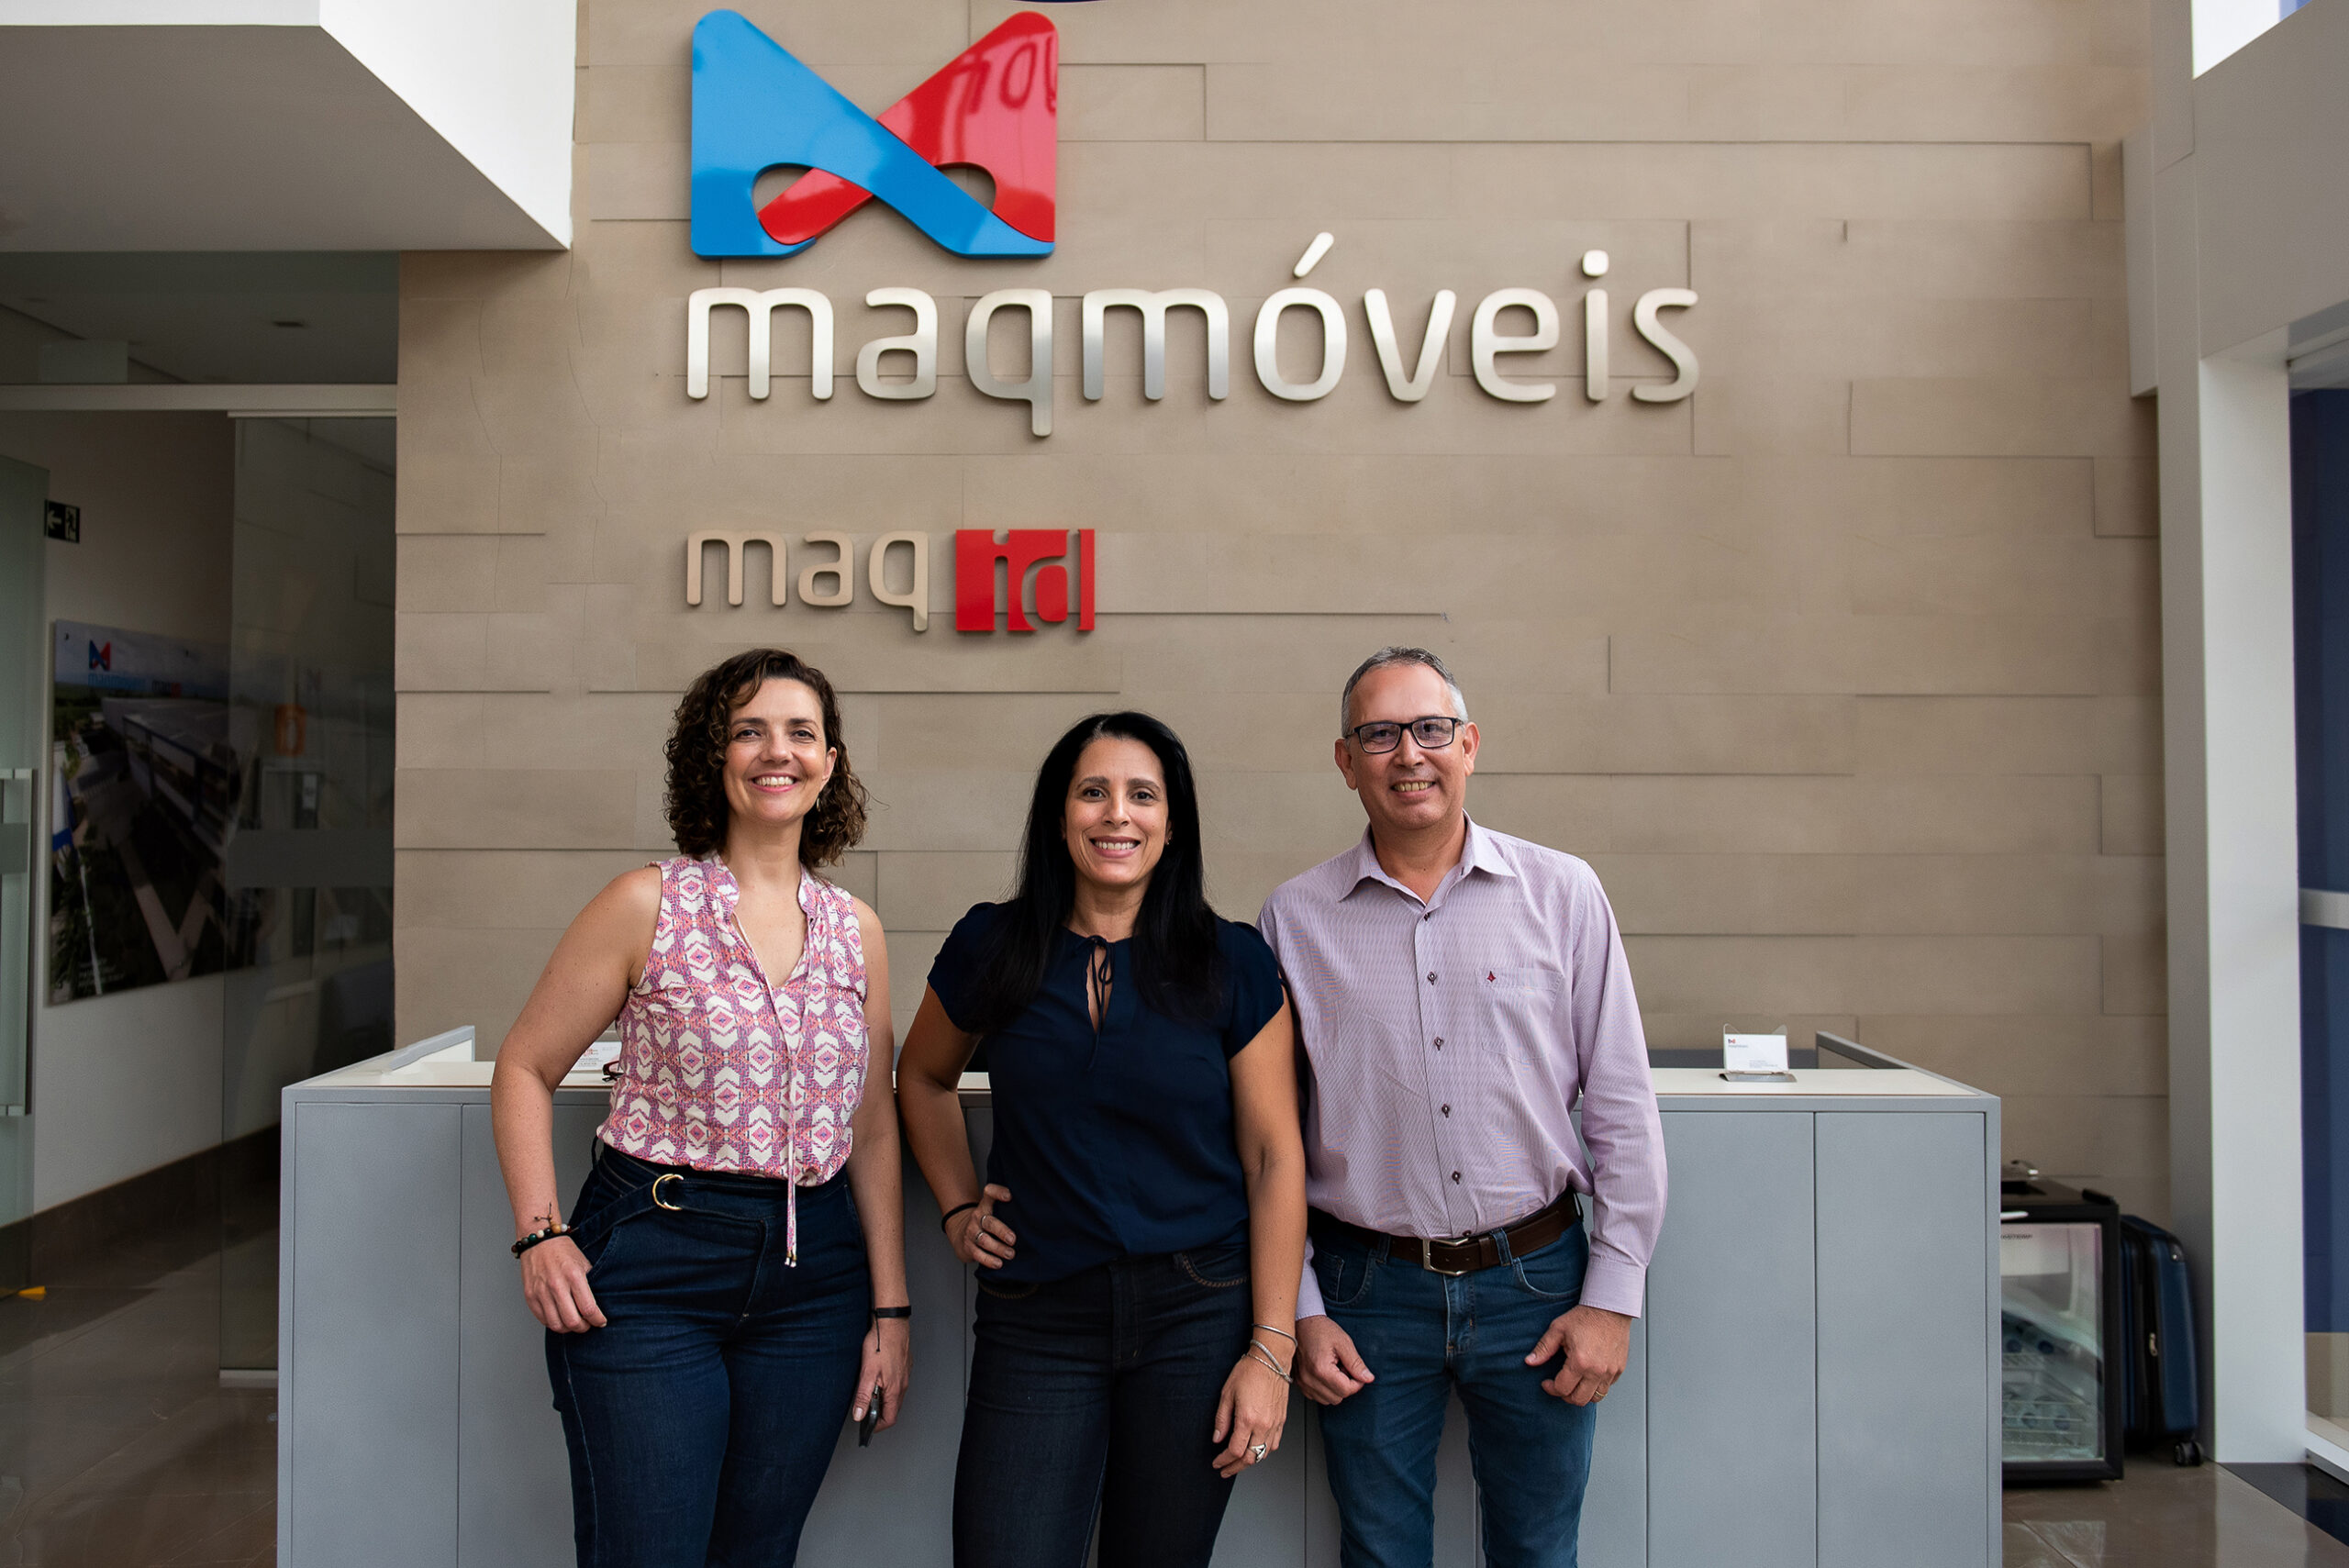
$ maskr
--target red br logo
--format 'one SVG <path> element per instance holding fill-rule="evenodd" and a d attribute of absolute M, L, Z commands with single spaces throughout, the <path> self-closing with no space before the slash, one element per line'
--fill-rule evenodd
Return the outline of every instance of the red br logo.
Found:
<path fill-rule="evenodd" d="M 1095 529 L 1074 530 L 1014 528 L 999 542 L 993 529 L 958 529 L 955 535 L 955 629 L 963 632 L 992 632 L 997 629 L 999 607 L 1008 608 L 1008 630 L 1017 633 L 1036 631 L 1023 606 L 1031 601 L 1036 620 L 1052 624 L 1067 622 L 1074 608 L 1077 631 L 1090 632 L 1095 627 Z M 998 597 L 998 562 L 1006 568 L 1001 578 L 1008 590 Z M 1071 601 L 1073 559 L 1074 598 Z"/>

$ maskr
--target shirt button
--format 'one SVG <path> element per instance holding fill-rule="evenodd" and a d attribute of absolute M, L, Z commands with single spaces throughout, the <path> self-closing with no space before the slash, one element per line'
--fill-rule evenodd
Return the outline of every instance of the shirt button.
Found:
<path fill-rule="evenodd" d="M 1433 1044 L 1436 1049 L 1440 1050 L 1443 1048 L 1444 1042 L 1442 1037 L 1435 1037 L 1433 1040 Z"/>
<path fill-rule="evenodd" d="M 1451 1108 L 1448 1104 L 1441 1106 L 1441 1111 L 1443 1116 L 1447 1118 L 1451 1115 Z"/>
<path fill-rule="evenodd" d="M 1455 1171 L 1451 1173 L 1451 1180 L 1456 1184 L 1462 1180 L 1461 1172 Z"/>
<path fill-rule="evenodd" d="M 1437 975 L 1435 972 L 1430 972 L 1426 977 L 1429 984 L 1432 984 L 1436 983 L 1437 979 Z"/>

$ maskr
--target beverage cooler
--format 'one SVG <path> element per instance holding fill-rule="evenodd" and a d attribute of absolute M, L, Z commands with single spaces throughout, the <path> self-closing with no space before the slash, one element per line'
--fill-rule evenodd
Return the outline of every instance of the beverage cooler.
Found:
<path fill-rule="evenodd" d="M 2122 1396 L 2127 1360 L 2121 1351 L 2120 1212 L 2113 1199 L 2040 1179 L 2035 1170 L 2010 1165 L 2002 1183 L 2000 1241 L 2003 1471 L 2008 1485 L 2119 1479 L 2122 1472 Z"/>

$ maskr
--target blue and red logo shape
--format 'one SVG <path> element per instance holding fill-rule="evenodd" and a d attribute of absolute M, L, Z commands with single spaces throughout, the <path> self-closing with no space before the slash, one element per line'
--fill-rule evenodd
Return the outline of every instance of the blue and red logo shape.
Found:
<path fill-rule="evenodd" d="M 1051 21 L 1030 11 L 1012 16 L 877 117 L 867 115 L 743 17 L 723 9 L 702 17 L 693 37 L 691 241 L 694 253 L 707 258 L 792 255 L 868 200 L 879 198 L 950 251 L 970 257 L 1034 257 L 1052 253 L 1054 235 L 1058 34 Z M 996 182 L 995 206 L 990 211 L 939 171 L 956 164 L 984 169 Z M 803 165 L 808 172 L 762 207 L 752 191 L 761 172 L 778 165 Z"/>

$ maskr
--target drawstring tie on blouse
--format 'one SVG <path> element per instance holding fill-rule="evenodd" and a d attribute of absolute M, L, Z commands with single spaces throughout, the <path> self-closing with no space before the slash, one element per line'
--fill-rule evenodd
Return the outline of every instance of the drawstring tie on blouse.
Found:
<path fill-rule="evenodd" d="M 784 1152 L 786 1169 L 786 1267 L 796 1268 L 798 1262 L 796 1195 L 802 1172 L 790 1164 L 796 1149 L 802 1112 L 796 1096 L 791 1093 L 798 1064 L 796 1049 L 791 1043 L 786 1029 L 784 1045 L 786 1119 L 784 1130 Z M 736 914 L 728 914 L 735 936 L 748 957 L 779 1025 L 783 1020 L 782 1009 L 775 1003 L 772 985 Z M 803 939 L 803 963 L 805 962 L 804 942 L 814 936 L 813 921 L 809 920 L 807 938 Z"/>
<path fill-rule="evenodd" d="M 1109 942 L 1100 936 L 1093 935 L 1083 939 L 1087 948 L 1087 978 L 1094 1016 L 1093 1024 L 1097 1041 L 1105 1024 L 1112 980 L 1113 956 Z"/>
<path fill-rule="evenodd" d="M 1090 935 L 1081 939 L 1086 949 L 1086 982 L 1092 1006 L 1093 1039 L 1087 1064 L 1088 1072 L 1097 1061 L 1110 997 L 1114 962 L 1110 942 L 1097 935 Z"/>

